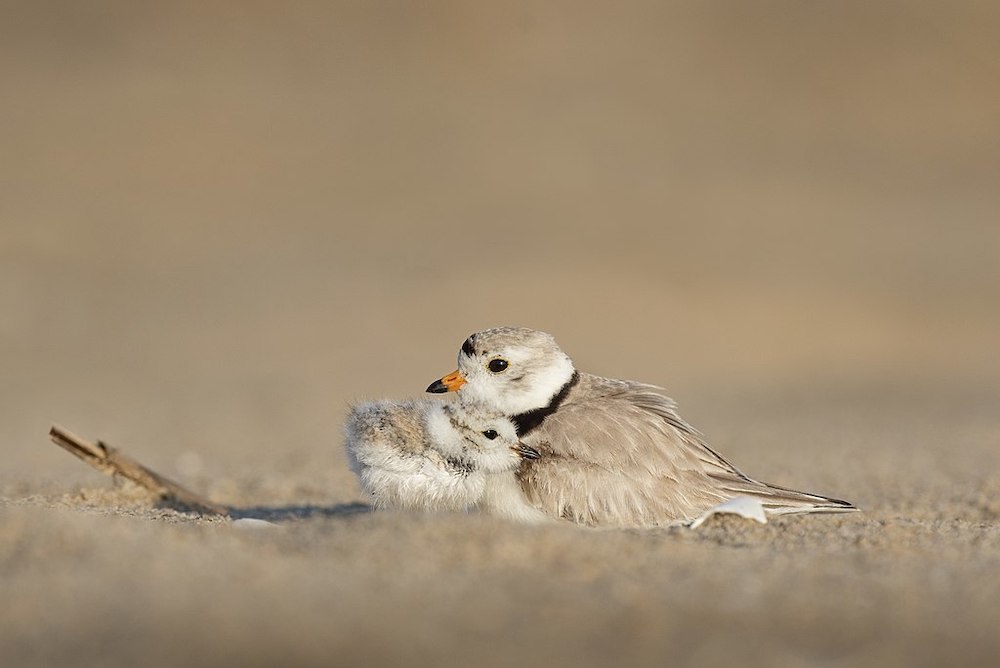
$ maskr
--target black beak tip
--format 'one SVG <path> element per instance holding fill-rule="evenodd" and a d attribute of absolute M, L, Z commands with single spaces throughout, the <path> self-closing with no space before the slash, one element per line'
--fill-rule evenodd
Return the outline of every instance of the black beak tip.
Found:
<path fill-rule="evenodd" d="M 426 392 L 429 393 L 445 393 L 449 391 L 447 387 L 440 379 L 435 381 L 427 387 Z"/>

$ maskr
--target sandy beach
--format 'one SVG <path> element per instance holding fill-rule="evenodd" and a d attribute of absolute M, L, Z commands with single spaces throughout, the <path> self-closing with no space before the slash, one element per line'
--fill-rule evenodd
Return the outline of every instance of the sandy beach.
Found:
<path fill-rule="evenodd" d="M 463 3 L 179 3 L 161 7 L 109 2 L 0 3 L 0 417 L 0 665 L 262 665 L 991 666 L 1000 651 L 1000 224 L 999 10 L 990 3 L 733 3 L 507 3 L 493 8 Z M 551 331 L 582 370 L 662 385 L 710 444 L 748 473 L 767 482 L 851 500 L 864 511 L 853 515 L 778 518 L 765 525 L 724 517 L 691 530 L 592 530 L 564 524 L 524 527 L 481 515 L 372 512 L 345 462 L 340 425 L 353 402 L 415 396 L 453 366 L 467 334 L 501 324 Z M 104 441 L 259 525 L 160 508 L 64 453 L 46 437 L 52 424 Z"/>

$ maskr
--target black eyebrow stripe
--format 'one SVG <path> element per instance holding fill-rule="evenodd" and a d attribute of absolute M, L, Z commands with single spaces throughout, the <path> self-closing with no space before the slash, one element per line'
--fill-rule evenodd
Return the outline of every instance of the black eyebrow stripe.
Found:
<path fill-rule="evenodd" d="M 474 350 L 472 342 L 472 336 L 466 339 L 461 348 L 462 353 L 466 354 L 468 356 L 474 356 Z"/>

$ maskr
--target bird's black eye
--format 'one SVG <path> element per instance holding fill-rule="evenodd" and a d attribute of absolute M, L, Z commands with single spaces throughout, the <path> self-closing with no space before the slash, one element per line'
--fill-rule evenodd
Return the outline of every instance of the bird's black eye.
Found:
<path fill-rule="evenodd" d="M 482 432 L 485 437 L 490 440 L 495 440 L 498 436 L 498 432 L 492 429 Z"/>
<path fill-rule="evenodd" d="M 497 358 L 490 361 L 487 366 L 490 371 L 494 373 L 500 373 L 508 368 L 508 361 L 501 358 Z"/>

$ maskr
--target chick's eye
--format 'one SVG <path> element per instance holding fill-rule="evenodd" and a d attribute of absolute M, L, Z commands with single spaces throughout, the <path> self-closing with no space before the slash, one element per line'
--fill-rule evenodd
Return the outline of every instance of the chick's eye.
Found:
<path fill-rule="evenodd" d="M 482 432 L 485 437 L 490 440 L 495 440 L 498 436 L 498 432 L 492 429 Z"/>
<path fill-rule="evenodd" d="M 508 361 L 501 358 L 491 360 L 488 364 L 488 368 L 491 372 L 496 373 L 500 373 L 508 368 Z"/>

